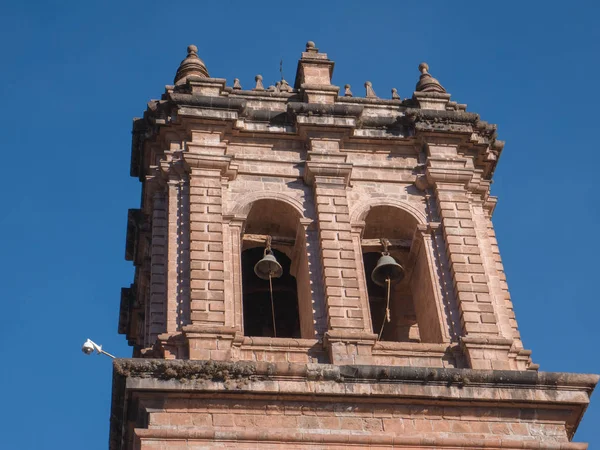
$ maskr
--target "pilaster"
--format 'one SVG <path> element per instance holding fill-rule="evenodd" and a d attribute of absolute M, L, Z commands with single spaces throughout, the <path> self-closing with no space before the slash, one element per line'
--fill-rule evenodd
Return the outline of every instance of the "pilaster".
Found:
<path fill-rule="evenodd" d="M 166 184 L 167 213 L 167 231 L 166 242 L 167 246 L 166 257 L 166 333 L 169 337 L 181 330 L 181 326 L 189 323 L 190 316 L 189 311 L 189 194 L 189 180 L 181 156 L 181 151 L 166 152 L 166 159 L 161 165 Z"/>
<path fill-rule="evenodd" d="M 433 186 L 441 222 L 455 295 L 457 300 L 461 326 L 461 345 L 471 367 L 481 369 L 509 369 L 508 354 L 513 343 L 511 337 L 503 336 L 498 324 L 498 308 L 495 304 L 490 284 L 490 267 L 484 264 L 484 243 L 478 237 L 475 227 L 476 219 L 470 193 L 466 187 L 474 175 L 472 161 L 458 154 L 459 139 L 439 137 L 428 139 L 428 158 L 426 172 L 428 182 Z"/>
<path fill-rule="evenodd" d="M 149 270 L 148 286 L 139 285 L 138 289 L 145 289 L 144 342 L 143 341 L 144 352 L 151 352 L 151 348 L 156 344 L 158 336 L 166 331 L 166 309 L 167 297 L 166 288 L 167 266 L 168 206 L 167 190 L 165 180 L 159 166 L 149 166 L 149 172 L 145 178 L 145 190 L 143 194 L 149 210 L 150 226 Z"/>
<path fill-rule="evenodd" d="M 523 348 L 508 287 L 496 236 L 491 219 L 491 214 L 484 202 L 479 199 L 474 199 L 472 208 L 476 234 L 481 249 L 482 263 L 485 269 L 489 281 L 490 293 L 492 298 L 501 336 L 511 340 L 512 344 L 509 354 L 510 365 L 506 368 L 522 370 L 531 369 L 536 370 L 537 366 L 531 364 L 530 351 Z"/>
<path fill-rule="evenodd" d="M 151 230 L 152 242 L 151 253 L 150 286 L 149 300 L 147 305 L 146 326 L 147 331 L 146 335 L 148 340 L 145 344 L 146 347 L 150 347 L 156 342 L 158 335 L 166 331 L 166 316 L 165 318 L 167 299 L 166 287 L 167 257 L 167 240 L 168 230 L 167 207 L 167 196 L 165 191 L 161 189 L 155 191 L 152 197 L 153 206 L 152 213 L 152 226 Z"/>
<path fill-rule="evenodd" d="M 146 176 L 146 198 L 151 199 L 152 223 L 150 253 L 150 300 L 147 306 L 147 340 L 145 344 L 147 354 L 168 358 L 181 357 L 181 343 L 177 335 L 189 317 L 189 229 L 187 199 L 188 188 L 187 177 L 182 162 L 180 150 L 162 152 L 162 158 L 159 166 L 152 166 L 150 175 Z"/>
<path fill-rule="evenodd" d="M 328 321 L 328 331 L 325 337 L 325 342 L 332 363 L 339 364 L 346 362 L 360 363 L 370 360 L 371 350 L 375 337 L 370 331 L 370 326 L 364 313 L 365 292 L 360 290 L 358 280 L 360 276 L 350 220 L 347 195 L 346 191 L 351 175 L 352 165 L 346 162 L 346 155 L 339 152 L 339 141 L 311 139 L 311 150 L 308 154 L 305 171 L 305 180 L 313 185 L 321 248 L 321 256 L 325 294 L 325 304 Z"/>
<path fill-rule="evenodd" d="M 226 326 L 232 327 L 241 334 L 243 333 L 243 308 L 242 275 L 241 259 L 242 249 L 242 235 L 245 216 L 232 216 L 224 216 L 224 230 L 225 256 L 224 261 L 225 283 L 225 322 Z"/>
<path fill-rule="evenodd" d="M 182 328 L 189 343 L 189 359 L 228 359 L 234 332 L 231 320 L 226 323 L 225 270 L 225 261 L 222 204 L 222 184 L 235 175 L 231 165 L 231 158 L 224 155 L 225 145 L 214 144 L 201 146 L 187 146 L 194 151 L 184 153 L 184 159 L 189 172 L 190 186 L 189 200 L 190 246 L 190 325 Z M 229 340 L 223 337 L 221 344 L 224 348 L 219 348 L 217 343 L 221 334 L 229 336 Z M 209 353 L 220 350 L 220 353 Z"/>
<path fill-rule="evenodd" d="M 190 168 L 190 221 L 191 225 L 190 242 L 190 260 L 191 272 L 190 276 L 191 298 L 191 323 L 195 325 L 224 325 L 224 285 L 223 242 L 221 172 L 219 168 L 207 166 L 195 159 L 195 165 Z M 186 161 L 190 162 L 191 158 L 186 155 Z"/>

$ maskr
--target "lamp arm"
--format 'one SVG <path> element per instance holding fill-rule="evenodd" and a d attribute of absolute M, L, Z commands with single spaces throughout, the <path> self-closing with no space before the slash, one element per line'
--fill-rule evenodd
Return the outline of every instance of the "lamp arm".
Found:
<path fill-rule="evenodd" d="M 113 355 L 103 350 L 99 350 L 98 353 L 99 354 L 103 354 L 113 359 L 117 358 Z"/>

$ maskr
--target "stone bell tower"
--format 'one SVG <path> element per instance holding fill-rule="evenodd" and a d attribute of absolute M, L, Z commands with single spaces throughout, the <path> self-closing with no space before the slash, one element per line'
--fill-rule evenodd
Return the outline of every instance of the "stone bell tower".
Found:
<path fill-rule="evenodd" d="M 237 78 L 230 87 L 223 78 L 212 78 L 193 45 L 160 100 L 150 101 L 142 119 L 134 119 L 131 173 L 142 182 L 141 208 L 128 211 L 126 257 L 136 265 L 134 284 L 122 290 L 119 330 L 133 347 L 133 358 L 115 360 L 110 445 L 111 450 L 140 449 L 391 449 L 585 449 L 587 445 L 570 442 L 599 377 L 592 375 L 539 372 L 521 341 L 491 219 L 497 198 L 490 196 L 490 183 L 504 144 L 497 139 L 496 128 L 452 99 L 423 62 L 414 92 L 403 100 L 394 87 L 390 98 L 378 97 L 371 83 L 366 81 L 364 97 L 331 84 L 334 63 L 310 41 L 299 61 L 294 84 L 282 80 L 266 88 L 259 74 L 253 87 L 244 89 Z"/>

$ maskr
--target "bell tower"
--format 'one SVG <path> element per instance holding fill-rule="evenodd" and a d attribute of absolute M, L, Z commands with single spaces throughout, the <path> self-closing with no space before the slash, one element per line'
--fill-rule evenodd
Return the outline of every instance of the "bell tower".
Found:
<path fill-rule="evenodd" d="M 395 449 L 583 449 L 588 447 L 571 441 L 599 377 L 592 375 L 540 372 L 521 340 L 491 219 L 496 203 L 489 186 L 505 143 L 497 139 L 496 128 L 455 101 L 423 62 L 414 92 L 403 100 L 394 87 L 389 98 L 379 98 L 368 80 L 362 97 L 332 84 L 334 63 L 310 41 L 299 59 L 295 83 L 282 80 L 266 88 L 259 74 L 251 88 L 212 77 L 193 44 L 160 100 L 151 101 L 142 118 L 134 119 L 131 172 L 142 184 L 141 207 L 128 213 L 126 257 L 136 265 L 133 285 L 122 290 L 119 329 L 133 348 L 133 358 L 114 360 L 110 450 L 191 449 Z"/>

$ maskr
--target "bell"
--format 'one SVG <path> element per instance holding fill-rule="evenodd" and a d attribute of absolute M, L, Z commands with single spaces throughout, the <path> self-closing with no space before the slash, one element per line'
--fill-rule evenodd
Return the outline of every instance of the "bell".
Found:
<path fill-rule="evenodd" d="M 371 278 L 374 283 L 380 286 L 386 286 L 386 279 L 390 278 L 390 285 L 401 281 L 404 276 L 404 270 L 402 266 L 396 262 L 394 258 L 387 253 L 382 253 L 382 255 L 379 259 L 376 266 L 371 275 Z"/>
<path fill-rule="evenodd" d="M 280 278 L 283 272 L 282 266 L 278 262 L 273 254 L 269 251 L 265 251 L 264 257 L 259 261 L 258 261 L 254 267 L 254 271 L 257 276 L 262 279 L 267 280 L 269 279 L 269 275 L 273 278 Z"/>

